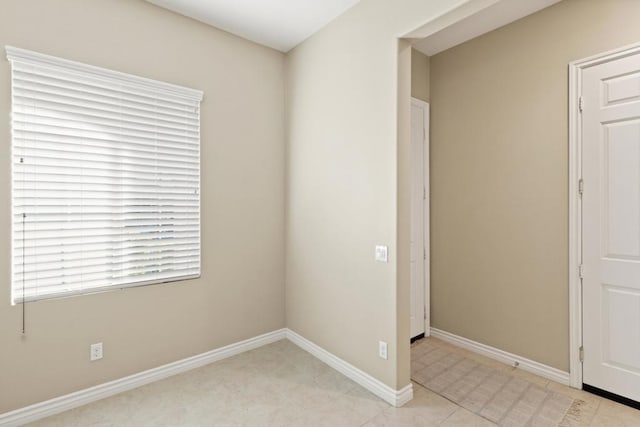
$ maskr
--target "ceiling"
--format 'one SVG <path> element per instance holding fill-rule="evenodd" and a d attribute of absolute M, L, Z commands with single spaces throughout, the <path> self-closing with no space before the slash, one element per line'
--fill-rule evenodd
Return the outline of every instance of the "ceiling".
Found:
<path fill-rule="evenodd" d="M 197 20 L 241 37 L 283 52 L 288 51 L 319 30 L 335 18 L 360 1 L 357 0 L 199 0 L 145 0 L 151 3 Z"/>
<path fill-rule="evenodd" d="M 158 6 L 192 18 L 241 37 L 286 53 L 361 0 L 145 0 Z M 561 0 L 461 0 L 449 11 L 404 36 L 412 41 L 415 48 L 430 56 L 514 21 L 560 1 Z"/>

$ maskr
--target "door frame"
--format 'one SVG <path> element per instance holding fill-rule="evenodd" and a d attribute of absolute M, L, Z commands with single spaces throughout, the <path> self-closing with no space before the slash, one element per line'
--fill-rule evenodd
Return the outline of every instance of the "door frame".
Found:
<path fill-rule="evenodd" d="M 423 202 L 423 234 L 424 258 L 422 263 L 423 273 L 424 299 L 425 318 L 424 321 L 424 337 L 430 336 L 430 234 L 430 188 L 429 184 L 430 170 L 429 164 L 430 154 L 430 103 L 411 96 L 411 106 L 416 105 L 422 107 L 424 112 L 423 121 L 425 133 L 423 143 L 424 147 L 423 154 L 423 168 L 422 173 L 423 179 L 423 183 L 426 193 L 426 197 Z"/>
<path fill-rule="evenodd" d="M 582 345 L 583 323 L 582 281 L 580 275 L 582 260 L 582 203 L 580 185 L 582 174 L 582 118 L 581 114 L 582 74 L 584 70 L 590 67 L 640 53 L 640 42 L 571 62 L 569 66 L 569 200 L 569 329 L 570 385 L 575 388 L 582 389 L 583 373 L 580 358 L 580 350 Z"/>

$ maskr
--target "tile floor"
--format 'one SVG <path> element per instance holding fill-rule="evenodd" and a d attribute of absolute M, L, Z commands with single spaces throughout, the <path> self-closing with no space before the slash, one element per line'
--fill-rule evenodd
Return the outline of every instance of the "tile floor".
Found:
<path fill-rule="evenodd" d="M 36 426 L 238 426 L 445 426 L 489 426 L 493 424 L 419 385 L 414 382 L 414 399 L 402 408 L 392 407 L 293 344 L 283 340 L 255 350 L 48 418 L 32 424 Z M 547 388 L 558 390 L 584 400 L 585 404 L 578 413 L 567 418 L 567 426 L 640 426 L 640 411 L 635 410 L 578 390 L 571 389 L 452 346 L 436 339 L 428 338 L 432 342 L 494 367 L 525 378 Z"/>
<path fill-rule="evenodd" d="M 570 410 L 572 414 L 582 412 L 584 402 L 560 392 L 552 390 L 500 369 L 496 369 L 467 357 L 459 351 L 447 349 L 431 340 L 420 340 L 411 346 L 411 358 L 412 380 L 474 413 L 504 426 L 557 426 L 562 423 Z"/>

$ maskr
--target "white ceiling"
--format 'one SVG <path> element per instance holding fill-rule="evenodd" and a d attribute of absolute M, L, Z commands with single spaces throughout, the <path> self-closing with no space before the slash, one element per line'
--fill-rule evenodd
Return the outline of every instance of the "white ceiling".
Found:
<path fill-rule="evenodd" d="M 360 1 L 357 0 L 202 0 L 145 0 L 159 6 L 200 21 L 241 37 L 273 48 L 283 52 L 287 52 L 301 42 L 319 30 L 332 20 Z"/>

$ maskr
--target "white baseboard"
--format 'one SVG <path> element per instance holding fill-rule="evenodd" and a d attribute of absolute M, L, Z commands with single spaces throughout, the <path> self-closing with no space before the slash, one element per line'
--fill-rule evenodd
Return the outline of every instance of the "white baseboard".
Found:
<path fill-rule="evenodd" d="M 399 390 L 394 389 L 287 328 L 278 330 L 142 372 L 12 411 L 0 415 L 0 427 L 18 426 L 69 410 L 132 389 L 254 349 L 286 338 L 292 342 L 390 404 L 397 407 L 402 406 L 413 398 L 412 383 Z M 517 363 L 519 368 L 562 384 L 569 385 L 569 373 L 557 369 L 514 354 L 503 351 L 432 327 L 429 332 L 434 337 L 512 366 Z"/>
<path fill-rule="evenodd" d="M 570 385 L 569 373 L 517 355 L 459 336 L 431 327 L 431 336 L 442 340 L 471 351 L 501 362 L 511 366 L 516 366 L 520 369 L 565 385 Z"/>
<path fill-rule="evenodd" d="M 399 407 L 410 401 L 413 397 L 412 383 L 399 390 L 395 390 L 361 370 L 325 350 L 291 330 L 284 328 L 278 330 L 155 368 L 52 399 L 12 411 L 0 414 L 0 427 L 15 427 L 66 411 L 102 399 L 181 373 L 284 339 L 288 339 L 317 358 L 343 374 L 393 406 Z"/>
<path fill-rule="evenodd" d="M 18 426 L 59 413 L 126 391 L 193 369 L 269 344 L 282 339 L 286 338 L 286 329 L 278 330 L 184 359 L 119 379 L 59 397 L 35 404 L 6 413 L 0 414 L 0 427 Z"/>
<path fill-rule="evenodd" d="M 287 328 L 286 335 L 289 340 L 333 368 L 371 392 L 393 406 L 399 407 L 410 401 L 413 397 L 412 383 L 399 390 L 394 389 L 354 366 L 329 352 L 293 331 Z"/>

